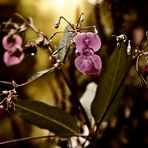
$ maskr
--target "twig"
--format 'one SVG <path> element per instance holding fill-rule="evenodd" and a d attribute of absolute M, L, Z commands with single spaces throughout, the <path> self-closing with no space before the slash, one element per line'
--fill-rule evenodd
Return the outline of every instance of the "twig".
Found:
<path fill-rule="evenodd" d="M 61 135 L 54 135 L 40 136 L 32 137 L 28 137 L 17 139 L 10 140 L 2 142 L 0 142 L 0 146 L 3 145 L 10 144 L 18 142 L 26 141 L 31 140 L 36 140 L 46 138 L 59 137 L 66 137 L 64 138 L 68 137 L 67 138 L 74 136 L 75 137 L 79 137 L 88 138 L 88 136 L 82 135 L 75 135 L 63 134 Z"/>
<path fill-rule="evenodd" d="M 62 69 L 61 68 L 61 73 L 67 85 L 70 90 L 72 95 L 74 98 L 74 100 L 73 100 L 76 104 L 77 105 L 79 106 L 84 117 L 86 122 L 86 123 L 87 126 L 90 134 L 92 131 L 91 124 L 88 117 L 86 112 L 84 108 L 79 100 L 79 99 L 74 92 L 71 82 L 68 80 L 64 73 Z"/>

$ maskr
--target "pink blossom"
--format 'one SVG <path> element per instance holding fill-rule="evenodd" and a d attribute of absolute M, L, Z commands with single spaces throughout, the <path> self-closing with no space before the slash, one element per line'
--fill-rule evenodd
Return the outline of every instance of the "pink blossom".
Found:
<path fill-rule="evenodd" d="M 16 50 L 16 51 L 12 53 L 8 51 L 5 51 L 4 55 L 3 56 L 3 60 L 7 67 L 8 66 L 13 66 L 19 64 L 21 61 L 22 63 L 22 61 L 24 58 L 24 51 L 23 53 L 21 48 L 19 49 Z"/>
<path fill-rule="evenodd" d="M 85 49 L 89 49 L 94 51 L 95 52 L 99 50 L 101 46 L 101 42 L 100 38 L 97 34 L 90 32 L 86 32 L 88 33 L 78 33 L 75 38 L 75 42 L 77 51 L 81 53 L 85 51 Z"/>
<path fill-rule="evenodd" d="M 79 70 L 81 73 L 89 75 L 94 74 L 100 73 L 102 68 L 102 62 L 100 57 L 93 52 L 95 52 L 99 50 L 101 46 L 101 42 L 100 38 L 97 34 L 89 32 L 85 33 L 78 33 L 75 38 L 76 50 L 76 56 L 77 56 L 75 60 L 75 65 L 78 71 Z"/>
<path fill-rule="evenodd" d="M 3 110 L 1 111 L 5 110 L 4 105 L 0 105 L 0 111 Z"/>
<path fill-rule="evenodd" d="M 84 54 L 80 55 L 77 57 L 76 57 L 75 61 L 75 65 L 76 67 L 81 73 L 89 75 L 94 74 L 100 73 L 102 67 L 102 63 L 101 58 L 97 55 L 93 54 L 87 55 L 82 55 Z"/>
<path fill-rule="evenodd" d="M 22 44 L 22 39 L 19 35 L 15 34 L 13 35 L 8 35 L 4 36 L 3 41 L 2 39 L 2 44 L 5 50 L 10 51 L 15 51 L 15 50 L 17 46 L 21 46 Z"/>
<path fill-rule="evenodd" d="M 3 57 L 3 60 L 6 65 L 7 66 L 11 66 L 19 64 L 24 58 L 24 54 L 23 50 L 21 46 L 22 46 L 22 41 L 23 43 L 21 36 L 17 35 L 19 34 L 14 34 L 12 35 L 8 35 L 4 36 L 4 37 L 2 41 L 3 46 L 5 50 Z"/>
<path fill-rule="evenodd" d="M 5 116 L 6 111 L 4 105 L 2 104 L 0 104 L 0 116 L 1 118 L 4 114 Z"/>

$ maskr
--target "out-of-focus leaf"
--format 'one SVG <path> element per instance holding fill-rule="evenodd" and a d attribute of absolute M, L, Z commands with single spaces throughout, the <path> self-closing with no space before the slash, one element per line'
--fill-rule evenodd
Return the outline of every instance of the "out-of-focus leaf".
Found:
<path fill-rule="evenodd" d="M 50 106 L 44 103 L 37 101 L 31 101 L 23 100 L 19 100 L 16 104 L 16 111 L 20 116 L 22 118 L 27 121 L 40 127 L 40 128 L 44 128 L 49 130 L 54 133 L 58 135 L 67 134 L 78 134 L 78 129 L 77 122 L 74 117 L 71 116 L 71 115 L 56 107 Z"/>
<path fill-rule="evenodd" d="M 94 117 L 96 122 L 99 123 L 104 115 L 104 114 L 114 99 L 115 102 L 115 99 L 123 83 L 125 76 L 127 73 L 128 68 L 127 59 L 126 48 L 124 44 L 123 44 L 119 47 L 117 46 L 114 51 L 110 58 L 106 69 L 100 79 L 100 81 L 97 90 L 96 95 L 92 103 L 91 107 L 91 111 Z"/>
<path fill-rule="evenodd" d="M 93 82 L 90 82 L 87 86 L 85 91 L 80 99 L 80 101 L 85 110 L 90 121 L 92 121 L 93 117 L 92 116 L 90 106 L 91 108 L 91 104 L 95 96 L 97 88 L 97 84 Z"/>
<path fill-rule="evenodd" d="M 71 26 L 67 25 L 65 29 L 65 31 L 63 37 L 60 42 L 58 46 L 58 48 L 55 52 L 54 54 L 62 61 L 64 61 L 66 55 L 68 51 L 69 47 L 68 47 L 71 41 L 72 37 L 72 32 L 69 32 L 68 29 L 71 29 Z"/>
<path fill-rule="evenodd" d="M 51 67 L 51 68 L 40 71 L 35 74 L 30 78 L 29 77 L 28 82 L 31 82 L 37 79 L 45 74 L 49 72 L 52 72 L 55 68 L 56 67 Z"/>

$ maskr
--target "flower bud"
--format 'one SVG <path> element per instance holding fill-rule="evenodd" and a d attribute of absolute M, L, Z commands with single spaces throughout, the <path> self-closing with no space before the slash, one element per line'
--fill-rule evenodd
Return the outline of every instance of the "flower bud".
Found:
<path fill-rule="evenodd" d="M 32 56 L 34 56 L 37 52 L 37 48 L 35 44 L 31 42 L 27 44 L 26 44 L 24 49 L 24 53 L 27 53 L 31 55 Z"/>

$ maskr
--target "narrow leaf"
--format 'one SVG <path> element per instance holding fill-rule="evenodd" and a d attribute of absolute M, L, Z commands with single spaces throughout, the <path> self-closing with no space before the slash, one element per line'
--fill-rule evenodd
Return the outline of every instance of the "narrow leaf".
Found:
<path fill-rule="evenodd" d="M 60 42 L 58 46 L 57 52 L 56 50 L 55 52 L 56 54 L 55 55 L 60 59 L 62 60 L 60 61 L 64 61 L 65 57 L 67 54 L 69 48 L 68 48 L 71 42 L 72 36 L 72 32 L 69 32 L 68 29 L 70 30 L 71 28 L 71 26 L 67 25 L 65 29 L 65 31 L 63 37 Z"/>
<path fill-rule="evenodd" d="M 31 101 L 23 100 L 19 100 L 16 104 L 16 111 L 20 116 L 22 118 L 27 121 L 40 127 L 40 128 L 44 128 L 49 130 L 54 133 L 58 135 L 65 134 L 78 134 L 78 128 L 76 120 L 71 115 L 56 107 L 50 106 L 44 103 L 37 101 Z"/>
<path fill-rule="evenodd" d="M 40 71 L 35 74 L 30 78 L 29 78 L 27 82 L 31 82 L 35 80 L 49 72 L 52 72 L 55 68 L 56 67 L 51 67 L 51 68 Z"/>
<path fill-rule="evenodd" d="M 102 119 L 106 112 L 109 108 L 116 97 L 123 83 L 125 76 L 127 73 L 128 68 L 127 59 L 126 49 L 125 45 L 121 44 L 123 45 L 119 47 L 116 47 L 113 53 L 110 58 L 106 69 L 101 77 L 98 88 L 97 89 L 96 95 L 92 103 L 91 108 L 92 113 L 95 119 L 95 121 L 99 123 Z"/>

